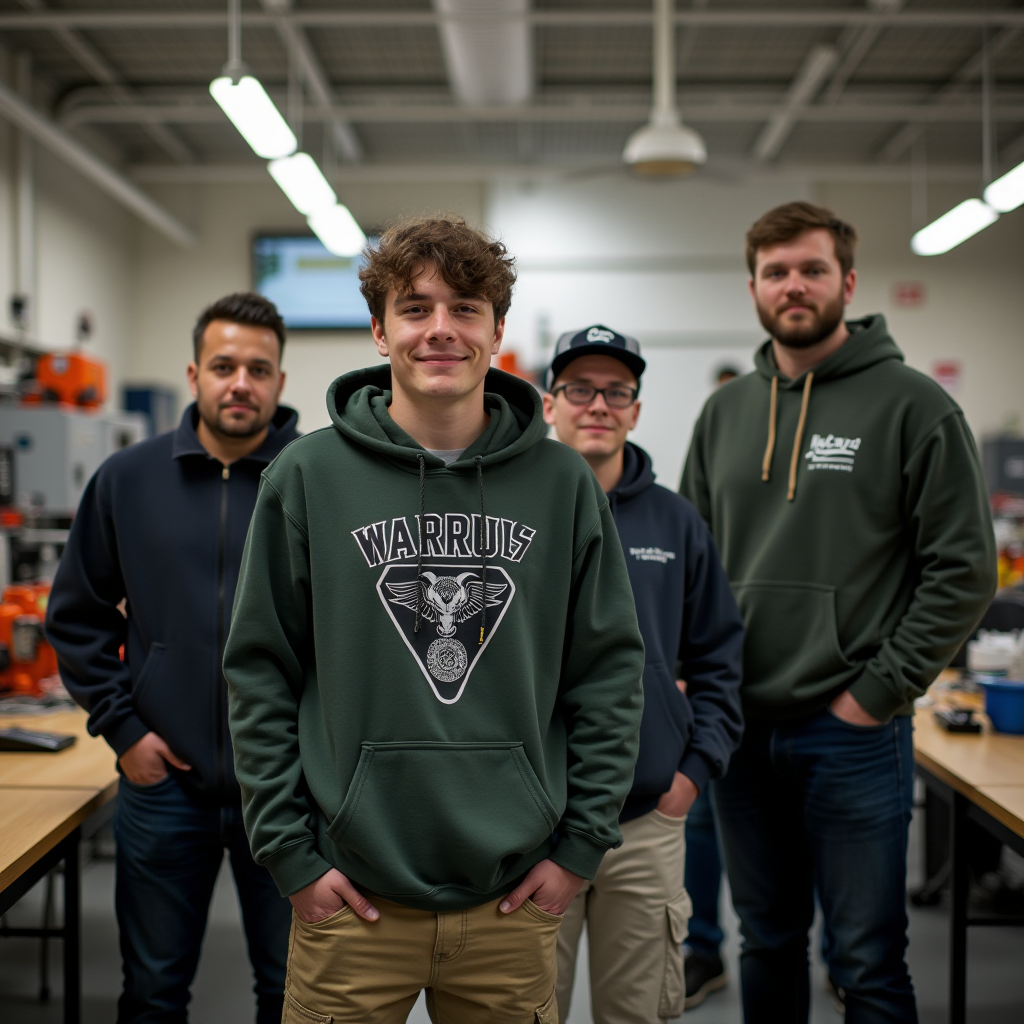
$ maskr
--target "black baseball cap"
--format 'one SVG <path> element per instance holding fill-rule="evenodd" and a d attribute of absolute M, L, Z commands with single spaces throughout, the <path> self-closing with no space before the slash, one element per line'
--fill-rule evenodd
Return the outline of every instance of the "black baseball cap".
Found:
<path fill-rule="evenodd" d="M 595 325 L 581 330 L 563 333 L 558 339 L 552 361 L 546 375 L 546 388 L 550 390 L 556 378 L 569 363 L 582 356 L 593 354 L 604 355 L 617 359 L 627 366 L 639 382 L 647 364 L 641 356 L 639 342 L 634 338 L 623 335 L 602 325 Z"/>

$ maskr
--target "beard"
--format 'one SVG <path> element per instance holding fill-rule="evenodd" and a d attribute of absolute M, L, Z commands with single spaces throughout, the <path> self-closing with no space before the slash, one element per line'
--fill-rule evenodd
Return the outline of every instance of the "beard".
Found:
<path fill-rule="evenodd" d="M 756 310 L 761 324 L 770 335 L 783 346 L 796 349 L 805 349 L 814 346 L 827 338 L 833 333 L 843 320 L 844 309 L 842 291 L 834 299 L 819 307 L 810 302 L 800 303 L 807 311 L 803 320 L 798 323 L 783 323 L 782 316 L 788 306 L 776 313 L 757 303 Z"/>
<path fill-rule="evenodd" d="M 229 415 L 228 409 L 233 403 L 216 404 L 211 409 L 200 391 L 197 397 L 197 407 L 200 417 L 212 434 L 230 438 L 244 438 L 256 436 L 268 425 L 277 408 L 272 406 L 267 410 L 263 410 L 256 406 L 249 406 L 252 414 L 242 419 L 237 419 Z"/>

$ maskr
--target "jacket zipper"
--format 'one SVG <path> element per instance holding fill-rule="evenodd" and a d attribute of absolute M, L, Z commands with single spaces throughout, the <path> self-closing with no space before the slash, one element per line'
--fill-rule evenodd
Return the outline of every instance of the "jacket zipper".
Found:
<path fill-rule="evenodd" d="M 216 676 L 217 682 L 215 719 L 216 723 L 217 773 L 218 793 L 223 796 L 226 789 L 226 774 L 224 768 L 224 760 L 225 754 L 223 708 L 226 697 L 223 670 L 223 660 L 226 637 L 224 628 L 225 594 L 226 532 L 227 527 L 228 493 L 230 470 L 229 466 L 223 466 L 219 524 L 218 560 L 217 623 L 218 656 Z"/>

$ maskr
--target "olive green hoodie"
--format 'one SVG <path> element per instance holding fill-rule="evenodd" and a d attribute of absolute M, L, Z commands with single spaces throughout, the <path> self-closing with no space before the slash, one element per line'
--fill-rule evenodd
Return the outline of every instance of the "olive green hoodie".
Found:
<path fill-rule="evenodd" d="M 570 448 L 546 439 L 539 394 L 525 382 L 494 370 L 488 374 L 485 404 L 491 418 L 483 435 L 451 466 L 425 451 L 389 417 L 390 368 L 378 367 L 342 376 L 327 391 L 333 426 L 293 441 L 264 473 L 243 559 L 224 664 L 229 686 L 230 725 L 247 829 L 256 860 L 267 866 L 284 895 L 294 893 L 334 866 L 370 893 L 423 909 L 465 909 L 508 893 L 534 864 L 548 856 L 573 873 L 592 878 L 605 852 L 621 842 L 617 820 L 632 779 L 642 707 L 643 650 L 626 568 L 607 500 L 585 462 Z"/>
<path fill-rule="evenodd" d="M 870 714 L 882 721 L 912 712 L 912 704 L 950 659 L 986 609 L 996 586 L 996 561 L 992 524 L 976 449 L 959 407 L 935 382 L 906 366 L 880 314 L 849 323 L 850 339 L 811 371 L 792 381 L 779 375 L 769 340 L 755 354 L 756 371 L 725 386 L 709 398 L 696 425 L 680 488 L 710 525 L 746 623 L 743 693 L 747 716 L 777 720 L 812 713 L 847 688 Z"/>

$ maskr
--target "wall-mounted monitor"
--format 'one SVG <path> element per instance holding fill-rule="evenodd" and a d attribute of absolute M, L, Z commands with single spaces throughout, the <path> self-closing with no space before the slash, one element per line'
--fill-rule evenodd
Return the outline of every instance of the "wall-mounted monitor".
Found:
<path fill-rule="evenodd" d="M 346 329 L 369 330 L 370 314 L 359 289 L 358 271 L 362 261 L 362 256 L 349 258 L 332 255 L 314 235 L 279 235 L 263 234 L 253 240 L 254 290 L 274 302 L 290 330 L 333 330 Z"/>

